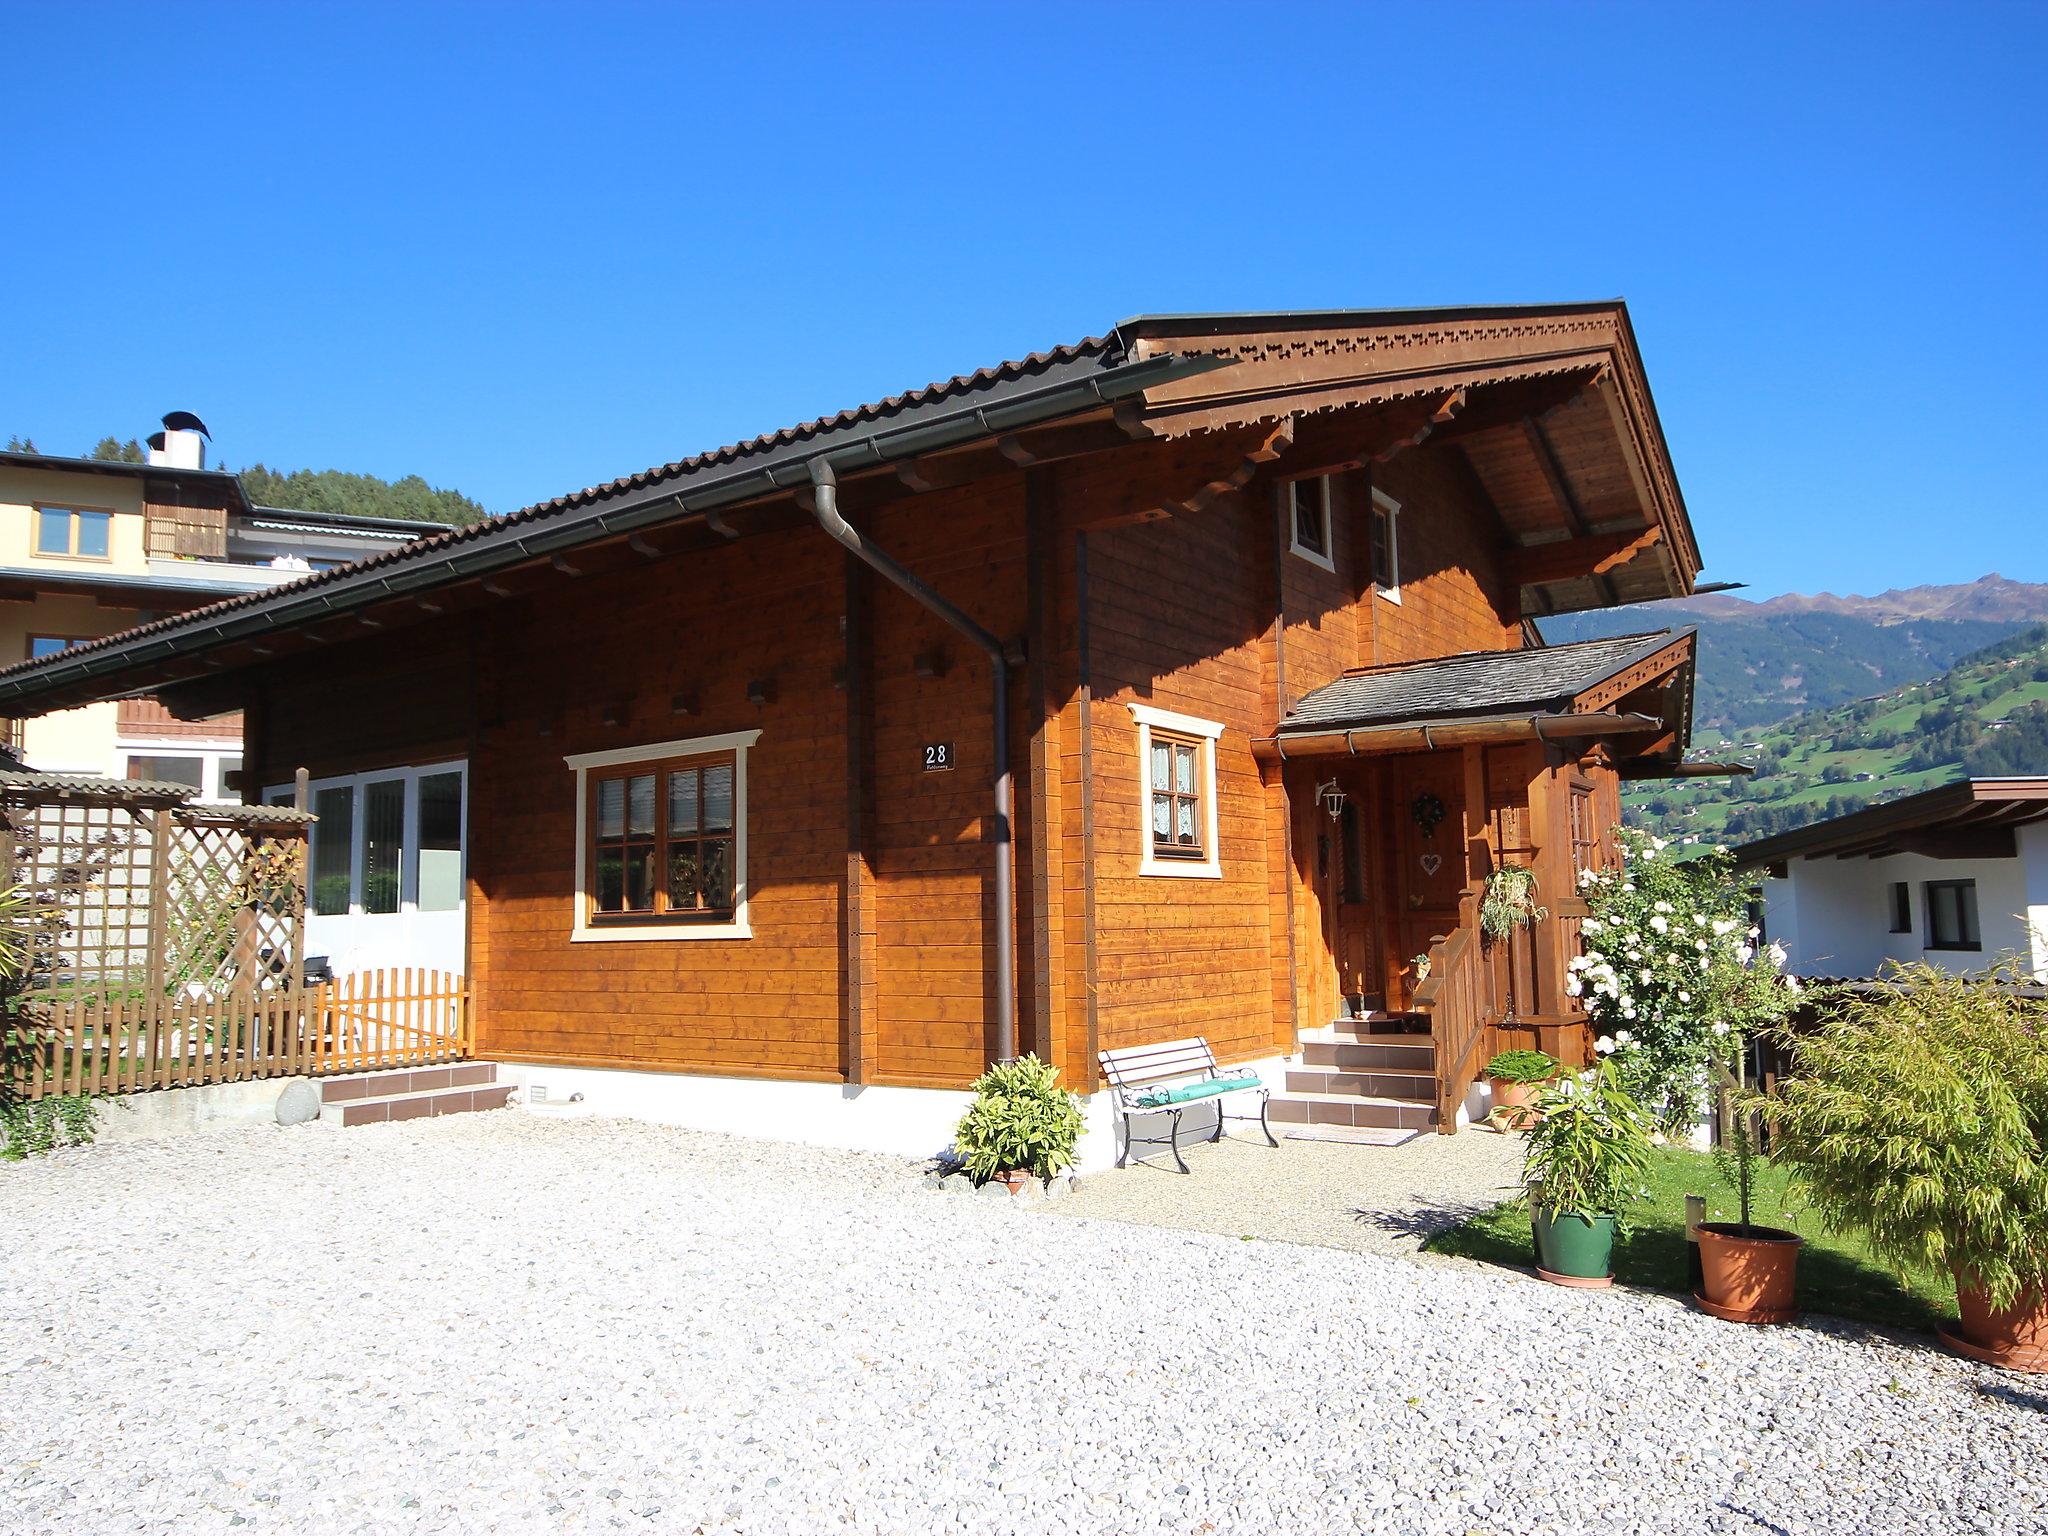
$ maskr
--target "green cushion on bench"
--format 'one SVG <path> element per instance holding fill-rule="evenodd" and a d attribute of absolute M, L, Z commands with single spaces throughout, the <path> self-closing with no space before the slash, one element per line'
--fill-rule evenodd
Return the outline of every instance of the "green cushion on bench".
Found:
<path fill-rule="evenodd" d="M 1233 1091 L 1261 1086 L 1258 1075 L 1246 1073 L 1230 1077 L 1150 1089 L 1140 1093 L 1134 1101 L 1141 1107 L 1154 1108 L 1192 1101 Z"/>

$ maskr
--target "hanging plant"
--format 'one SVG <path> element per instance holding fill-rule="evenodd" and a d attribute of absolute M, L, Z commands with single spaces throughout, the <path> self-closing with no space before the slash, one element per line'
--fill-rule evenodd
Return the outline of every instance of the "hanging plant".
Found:
<path fill-rule="evenodd" d="M 1487 879 L 1478 914 L 1481 931 L 1488 940 L 1500 943 L 1511 938 L 1517 928 L 1532 925 L 1548 916 L 1548 909 L 1535 903 L 1537 883 L 1532 869 L 1517 865 L 1505 865 L 1495 870 Z"/>
<path fill-rule="evenodd" d="M 1445 818 L 1447 810 L 1443 800 L 1433 792 L 1424 791 L 1416 796 L 1411 806 L 1411 816 L 1416 826 L 1427 836 L 1433 835 L 1436 828 Z"/>

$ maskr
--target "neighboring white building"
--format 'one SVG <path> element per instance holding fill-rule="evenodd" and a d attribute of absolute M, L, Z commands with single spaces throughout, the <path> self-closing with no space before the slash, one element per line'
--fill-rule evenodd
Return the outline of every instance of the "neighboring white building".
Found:
<path fill-rule="evenodd" d="M 1736 850 L 1741 865 L 1763 870 L 1767 934 L 1787 949 L 1790 971 L 1806 977 L 1870 977 L 1889 961 L 1922 962 L 1961 972 L 1978 971 L 2006 957 L 2017 958 L 2039 981 L 2048 982 L 2048 776 L 1960 781 L 1754 842 Z"/>
<path fill-rule="evenodd" d="M 168 415 L 140 464 L 12 451 L 0 452 L 0 663 L 34 659 L 212 602 L 265 589 L 388 550 L 446 528 L 443 524 L 265 508 L 251 505 L 236 474 L 205 467 L 205 427 L 187 412 Z M 231 778 L 242 762 L 241 716 L 181 721 L 144 695 L 18 721 L 0 721 L 9 754 L 31 770 L 184 784 L 201 800 L 232 801 L 242 798 Z"/>

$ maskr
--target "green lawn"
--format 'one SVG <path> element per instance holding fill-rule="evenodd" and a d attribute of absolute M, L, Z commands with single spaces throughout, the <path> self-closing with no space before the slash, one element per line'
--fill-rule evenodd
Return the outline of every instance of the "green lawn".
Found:
<path fill-rule="evenodd" d="M 1799 1260 L 1799 1304 L 1808 1311 L 1890 1326 L 1930 1330 L 1936 1321 L 1953 1315 L 1953 1286 L 1925 1275 L 1904 1284 L 1873 1259 L 1859 1238 L 1826 1235 L 1816 1214 L 1801 1209 L 1787 1196 L 1785 1171 L 1760 1163 L 1754 1220 L 1795 1231 L 1808 1238 Z M 1736 1220 L 1735 1197 L 1710 1156 L 1687 1150 L 1662 1147 L 1655 1154 L 1646 1196 L 1623 1211 L 1623 1235 L 1617 1242 L 1613 1264 L 1618 1283 L 1681 1292 L 1688 1289 L 1683 1197 L 1691 1193 L 1706 1197 L 1708 1220 Z M 1518 1198 L 1491 1209 L 1426 1242 L 1425 1250 L 1525 1270 L 1534 1263 L 1527 1205 Z"/>

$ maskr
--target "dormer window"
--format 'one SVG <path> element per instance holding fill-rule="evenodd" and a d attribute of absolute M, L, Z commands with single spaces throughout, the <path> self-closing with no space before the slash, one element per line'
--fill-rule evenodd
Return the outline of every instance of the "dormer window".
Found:
<path fill-rule="evenodd" d="M 1288 500 L 1291 552 L 1334 573 L 1330 480 L 1328 476 L 1315 476 L 1288 482 L 1285 487 Z"/>

